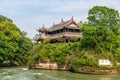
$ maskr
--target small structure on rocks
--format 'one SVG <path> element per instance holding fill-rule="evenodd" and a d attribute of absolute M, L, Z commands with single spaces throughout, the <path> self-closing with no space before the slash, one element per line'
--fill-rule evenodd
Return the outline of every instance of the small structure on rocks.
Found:
<path fill-rule="evenodd" d="M 99 59 L 98 61 L 100 66 L 112 66 L 113 65 L 111 61 L 107 59 Z"/>

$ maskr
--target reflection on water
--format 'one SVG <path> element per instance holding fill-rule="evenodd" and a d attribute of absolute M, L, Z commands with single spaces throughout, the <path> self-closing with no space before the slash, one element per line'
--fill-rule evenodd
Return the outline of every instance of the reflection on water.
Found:
<path fill-rule="evenodd" d="M 120 78 L 119 74 L 105 75 L 95 75 L 83 74 L 73 73 L 66 71 L 62 71 L 46 70 L 29 70 L 26 68 L 0 68 L 0 80 L 120 80 Z"/>

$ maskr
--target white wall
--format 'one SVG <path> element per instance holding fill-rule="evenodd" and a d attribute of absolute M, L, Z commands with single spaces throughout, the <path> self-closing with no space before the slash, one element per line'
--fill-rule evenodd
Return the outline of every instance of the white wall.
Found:
<path fill-rule="evenodd" d="M 111 61 L 107 59 L 99 59 L 99 65 L 112 65 Z"/>

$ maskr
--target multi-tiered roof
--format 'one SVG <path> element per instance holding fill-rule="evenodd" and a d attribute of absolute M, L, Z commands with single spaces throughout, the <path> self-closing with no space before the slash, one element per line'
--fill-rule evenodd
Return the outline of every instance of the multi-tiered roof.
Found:
<path fill-rule="evenodd" d="M 53 22 L 53 26 L 52 26 L 48 29 L 44 28 L 44 24 L 42 28 L 38 29 L 39 35 L 37 40 L 40 41 L 44 40 L 45 39 L 50 39 L 52 41 L 58 41 L 59 38 L 63 38 L 64 39 L 63 42 L 65 39 L 65 42 L 69 40 L 71 40 L 72 37 L 74 37 L 78 39 L 80 39 L 82 36 L 80 29 L 80 26 L 74 21 L 73 16 L 70 20 L 66 21 L 63 20 L 63 18 L 59 24 L 54 24 Z"/>

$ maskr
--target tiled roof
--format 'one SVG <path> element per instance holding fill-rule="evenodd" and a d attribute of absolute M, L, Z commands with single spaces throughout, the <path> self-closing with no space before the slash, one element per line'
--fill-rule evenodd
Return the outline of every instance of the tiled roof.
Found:
<path fill-rule="evenodd" d="M 47 30 L 44 26 L 44 25 L 43 23 L 43 27 L 38 29 L 37 30 L 37 31 L 42 32 L 47 31 Z"/>
<path fill-rule="evenodd" d="M 49 32 L 61 29 L 65 28 L 63 27 L 74 29 L 79 29 L 79 27 L 69 26 L 68 25 L 72 22 L 74 22 L 75 23 L 73 19 L 70 19 L 70 20 L 63 22 L 65 21 L 60 22 L 62 23 L 56 24 L 50 27 L 47 31 L 49 31 Z"/>

